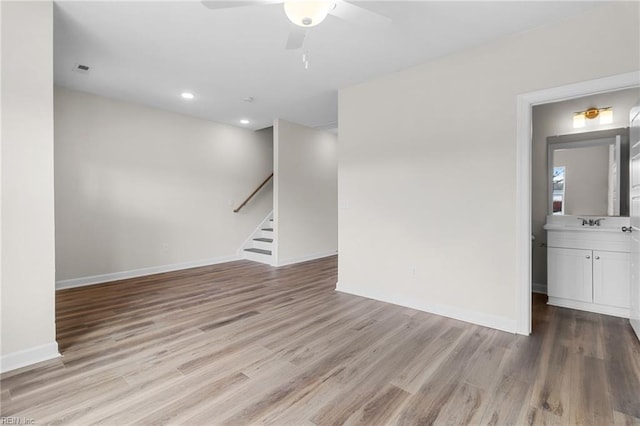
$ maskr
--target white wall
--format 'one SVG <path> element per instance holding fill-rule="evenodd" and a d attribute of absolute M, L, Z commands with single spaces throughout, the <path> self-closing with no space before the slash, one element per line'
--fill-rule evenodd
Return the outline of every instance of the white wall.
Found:
<path fill-rule="evenodd" d="M 274 213 L 276 254 L 276 265 L 282 265 L 326 256 L 337 253 L 338 228 L 337 218 L 337 137 L 331 133 L 314 129 L 282 120 L 276 120 L 274 124 Z"/>
<path fill-rule="evenodd" d="M 57 278 L 61 287 L 236 259 L 236 251 L 272 208 L 272 186 L 266 188 L 238 214 L 232 212 L 272 170 L 273 147 L 271 130 L 257 132 L 215 123 L 63 88 L 55 87 L 55 146 Z"/>
<path fill-rule="evenodd" d="M 340 92 L 339 115 L 340 130 L 339 159 L 339 290 L 429 311 L 505 330 L 516 331 L 518 314 L 516 255 L 516 109 L 518 94 L 639 70 L 639 3 L 616 3 L 601 6 L 581 15 L 484 46 L 345 89 Z M 576 43 L 595 31 L 599 34 L 587 43 Z"/>
<path fill-rule="evenodd" d="M 629 112 L 631 107 L 640 97 L 640 89 L 634 88 L 563 101 L 549 104 L 534 106 L 532 113 L 532 231 L 536 238 L 532 252 L 532 280 L 539 291 L 546 291 L 547 274 L 546 263 L 546 233 L 543 228 L 548 210 L 547 191 L 547 137 L 551 136 L 582 133 L 601 130 L 629 127 Z M 600 125 L 598 119 L 588 120 L 584 128 L 573 129 L 573 112 L 582 111 L 595 106 L 601 107 L 612 106 L 614 112 L 612 124 Z"/>
<path fill-rule="evenodd" d="M 1 345 L 0 372 L 58 356 L 55 329 L 54 226 L 53 147 L 52 2 L 0 2 L 1 28 L 1 109 L 2 113 L 1 140 Z"/>

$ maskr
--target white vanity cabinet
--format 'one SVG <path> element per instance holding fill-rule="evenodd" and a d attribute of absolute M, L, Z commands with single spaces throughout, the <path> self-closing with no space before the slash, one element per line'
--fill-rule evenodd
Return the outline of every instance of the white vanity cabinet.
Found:
<path fill-rule="evenodd" d="M 547 244 L 548 276 L 548 304 L 629 318 L 631 273 L 630 235 L 618 229 L 586 228 L 567 229 L 566 227 L 548 225 L 544 227 L 548 232 Z"/>

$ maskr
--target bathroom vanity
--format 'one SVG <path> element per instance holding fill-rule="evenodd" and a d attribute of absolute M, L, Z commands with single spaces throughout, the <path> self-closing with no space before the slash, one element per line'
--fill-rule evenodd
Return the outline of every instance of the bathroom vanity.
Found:
<path fill-rule="evenodd" d="M 559 136 L 547 137 L 548 161 L 548 214 L 545 227 L 547 239 L 547 284 L 548 304 L 564 307 L 629 318 L 631 305 L 631 221 L 629 217 L 629 156 L 630 152 L 628 128 L 615 129 Z"/>
<path fill-rule="evenodd" d="M 629 217 L 607 217 L 597 222 L 600 217 L 556 215 L 550 215 L 544 228 L 547 232 L 548 304 L 564 307 L 629 318 L 630 311 L 631 261 L 631 237 Z"/>

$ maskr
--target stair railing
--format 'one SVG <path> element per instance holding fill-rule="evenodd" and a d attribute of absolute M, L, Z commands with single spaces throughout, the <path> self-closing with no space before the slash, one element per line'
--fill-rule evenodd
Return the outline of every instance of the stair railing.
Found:
<path fill-rule="evenodd" d="M 260 190 L 261 189 L 269 182 L 269 180 L 273 178 L 274 174 L 272 172 L 241 204 L 235 209 L 234 208 L 234 213 L 238 213 Z"/>

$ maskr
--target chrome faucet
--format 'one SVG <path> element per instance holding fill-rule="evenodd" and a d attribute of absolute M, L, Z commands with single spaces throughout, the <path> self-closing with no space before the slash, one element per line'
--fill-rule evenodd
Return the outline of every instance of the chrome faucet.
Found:
<path fill-rule="evenodd" d="M 604 218 L 592 219 L 588 219 L 577 217 L 579 218 L 576 219 L 581 221 L 581 225 L 584 226 L 588 225 L 589 226 L 600 226 L 601 224 L 600 222 L 606 219 Z"/>

